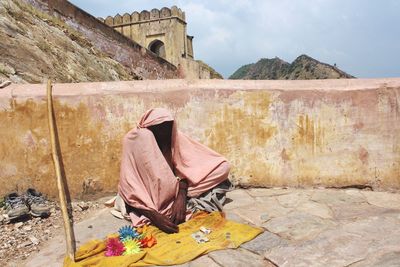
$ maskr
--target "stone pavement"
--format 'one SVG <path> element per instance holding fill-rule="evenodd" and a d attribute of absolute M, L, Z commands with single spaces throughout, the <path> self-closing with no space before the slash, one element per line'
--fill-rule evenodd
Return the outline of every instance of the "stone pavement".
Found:
<path fill-rule="evenodd" d="M 356 267 L 365 266 L 400 266 L 400 194 L 381 192 L 365 191 L 354 189 L 337 190 L 333 189 L 238 189 L 228 193 L 229 201 L 224 208 L 228 219 L 263 227 L 266 231 L 253 240 L 244 244 L 238 250 L 230 249 L 212 252 L 180 267 L 206 266 L 210 267 L 225 266 L 348 266 Z M 126 223 L 111 216 L 107 209 L 102 209 L 89 219 L 79 223 L 75 226 L 76 236 L 80 244 L 91 238 L 103 238 L 106 234 L 114 231 Z M 54 239 L 36 255 L 28 259 L 25 266 L 61 266 L 65 245 L 62 235 Z"/>

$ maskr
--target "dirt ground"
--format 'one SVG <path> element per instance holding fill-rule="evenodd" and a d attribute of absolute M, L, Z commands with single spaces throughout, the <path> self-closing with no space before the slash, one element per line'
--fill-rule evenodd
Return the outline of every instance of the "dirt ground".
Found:
<path fill-rule="evenodd" d="M 49 201 L 49 205 L 51 208 L 51 215 L 47 218 L 39 218 L 30 216 L 22 219 L 10 222 L 7 218 L 6 211 L 3 206 L 0 210 L 0 266 L 21 266 L 22 262 L 28 258 L 32 254 L 38 253 L 47 242 L 57 236 L 63 236 L 64 234 L 62 217 L 59 205 L 55 202 Z M 104 207 L 103 201 L 107 198 L 103 198 L 95 201 L 81 201 L 72 203 L 73 214 L 74 222 L 79 222 L 87 218 L 96 211 Z"/>

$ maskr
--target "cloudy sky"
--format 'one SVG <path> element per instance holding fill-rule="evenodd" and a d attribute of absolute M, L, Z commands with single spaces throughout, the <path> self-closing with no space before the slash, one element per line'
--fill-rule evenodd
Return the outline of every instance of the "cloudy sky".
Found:
<path fill-rule="evenodd" d="M 185 11 L 188 24 L 188 34 L 194 36 L 194 51 L 196 59 L 201 59 L 213 67 L 226 78 L 242 65 L 255 62 L 262 58 L 278 57 L 291 63 L 298 55 L 305 54 L 332 65 L 336 63 L 339 68 L 357 77 L 400 77 L 400 0 L 201 0 L 178 0 L 174 1 L 142 0 L 71 0 L 71 2 L 95 16 L 102 17 L 147 9 L 169 7 L 176 5 Z"/>

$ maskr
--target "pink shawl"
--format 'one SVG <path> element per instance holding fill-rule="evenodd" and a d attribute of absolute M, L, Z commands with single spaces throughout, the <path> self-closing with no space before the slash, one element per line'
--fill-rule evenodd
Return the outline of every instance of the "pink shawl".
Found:
<path fill-rule="evenodd" d="M 142 117 L 137 127 L 128 132 L 123 139 L 123 144 L 119 185 L 118 187 L 120 195 L 128 205 L 137 208 L 149 210 L 154 210 L 162 214 L 169 216 L 173 202 L 177 194 L 178 188 L 178 182 L 160 150 L 153 134 L 147 127 L 169 121 L 174 121 L 172 132 L 172 159 L 177 175 L 183 178 L 188 179 L 189 187 L 195 187 L 213 171 L 217 166 L 226 161 L 226 159 L 214 151 L 199 143 L 177 130 L 177 126 L 172 115 L 168 110 L 161 108 L 154 108 L 146 112 Z M 145 217 L 139 217 L 132 213 L 130 215 L 134 226 L 148 222 Z"/>

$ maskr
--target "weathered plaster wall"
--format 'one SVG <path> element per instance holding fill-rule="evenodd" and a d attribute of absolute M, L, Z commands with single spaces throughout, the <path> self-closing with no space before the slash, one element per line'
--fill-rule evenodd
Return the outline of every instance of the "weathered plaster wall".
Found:
<path fill-rule="evenodd" d="M 186 79 L 212 79 L 212 75 L 211 74 L 210 69 L 206 68 L 205 65 L 197 61 L 190 58 L 183 58 L 183 56 L 180 60 L 179 66 L 179 70 Z"/>
<path fill-rule="evenodd" d="M 400 79 L 361 79 L 357 80 L 277 81 L 238 81 L 204 80 L 191 81 L 179 80 L 68 84 L 56 84 L 54 88 L 55 110 L 64 162 L 70 190 L 75 198 L 94 192 L 115 191 L 118 178 L 122 137 L 130 128 L 134 127 L 140 115 L 147 109 L 157 106 L 169 107 L 176 115 L 180 129 L 226 156 L 232 164 L 232 180 L 244 186 L 332 186 L 369 185 L 377 189 L 400 190 Z M 45 85 L 12 85 L 0 91 L 0 170 L 1 194 L 17 189 L 22 190 L 31 185 L 52 196 L 57 195 L 49 144 L 45 97 Z"/>

